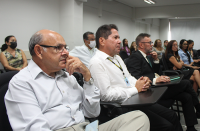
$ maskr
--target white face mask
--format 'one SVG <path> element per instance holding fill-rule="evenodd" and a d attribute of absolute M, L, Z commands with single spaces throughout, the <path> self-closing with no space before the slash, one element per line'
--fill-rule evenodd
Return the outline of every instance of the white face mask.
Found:
<path fill-rule="evenodd" d="M 89 47 L 90 46 L 92 48 L 94 48 L 96 45 L 95 39 L 94 41 L 90 41 Z"/>

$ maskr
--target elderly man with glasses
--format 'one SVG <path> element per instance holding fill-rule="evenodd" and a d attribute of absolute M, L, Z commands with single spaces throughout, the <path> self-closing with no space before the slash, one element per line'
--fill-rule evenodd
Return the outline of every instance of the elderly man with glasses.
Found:
<path fill-rule="evenodd" d="M 68 48 L 62 36 L 54 31 L 46 30 L 40 30 L 31 37 L 29 44 L 29 49 L 32 56 L 32 59 L 27 67 L 22 70 L 12 78 L 9 84 L 9 88 L 5 96 L 5 102 L 9 119 L 13 130 L 28 131 L 75 131 L 84 131 L 86 126 L 90 123 L 86 122 L 84 116 L 90 118 L 99 116 L 100 110 L 100 91 L 93 83 L 90 72 L 86 66 L 76 57 L 69 56 Z M 127 131 L 131 129 L 145 131 L 149 130 L 149 121 L 147 116 L 140 111 L 135 111 L 120 116 L 99 126 L 99 131 Z M 75 71 L 83 74 L 84 80 L 83 88 L 78 84 L 75 78 L 71 74 Z M 68 73 L 63 71 L 65 67 Z M 133 116 L 135 117 L 128 117 Z"/>

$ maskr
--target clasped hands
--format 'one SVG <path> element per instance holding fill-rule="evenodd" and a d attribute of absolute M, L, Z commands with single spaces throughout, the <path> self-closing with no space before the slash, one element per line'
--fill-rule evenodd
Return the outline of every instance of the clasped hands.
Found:
<path fill-rule="evenodd" d="M 71 75 L 75 72 L 78 72 L 82 74 L 84 78 L 84 81 L 89 81 L 91 77 L 90 71 L 89 70 L 79 59 L 79 58 L 68 55 L 68 57 L 66 59 L 66 70 L 68 71 L 69 75 Z"/>
<path fill-rule="evenodd" d="M 147 91 L 151 85 L 152 81 L 147 77 L 143 77 L 143 76 L 139 78 L 136 82 L 135 87 L 137 88 L 138 92 Z"/>

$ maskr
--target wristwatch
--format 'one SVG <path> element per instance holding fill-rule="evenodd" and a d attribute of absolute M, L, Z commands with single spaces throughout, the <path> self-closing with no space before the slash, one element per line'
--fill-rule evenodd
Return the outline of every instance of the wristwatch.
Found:
<path fill-rule="evenodd" d="M 92 85 L 94 82 L 93 78 L 91 77 L 89 81 L 85 82 L 87 81 L 84 81 L 85 84 Z"/>

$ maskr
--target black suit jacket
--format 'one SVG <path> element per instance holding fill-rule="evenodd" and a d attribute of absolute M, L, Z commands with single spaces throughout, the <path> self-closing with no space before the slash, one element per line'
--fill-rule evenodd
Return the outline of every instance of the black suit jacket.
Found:
<path fill-rule="evenodd" d="M 141 77 L 141 76 L 145 76 L 149 77 L 149 79 L 153 80 L 154 77 L 155 79 L 155 74 L 153 73 L 157 73 L 159 72 L 160 64 L 156 64 L 153 62 L 153 58 L 150 55 L 146 57 L 149 57 L 150 61 L 151 61 L 152 67 L 150 65 L 143 56 L 140 52 L 141 51 L 137 51 L 133 53 L 128 59 L 126 64 L 127 66 L 127 68 L 131 75 L 135 77 L 137 79 Z"/>

